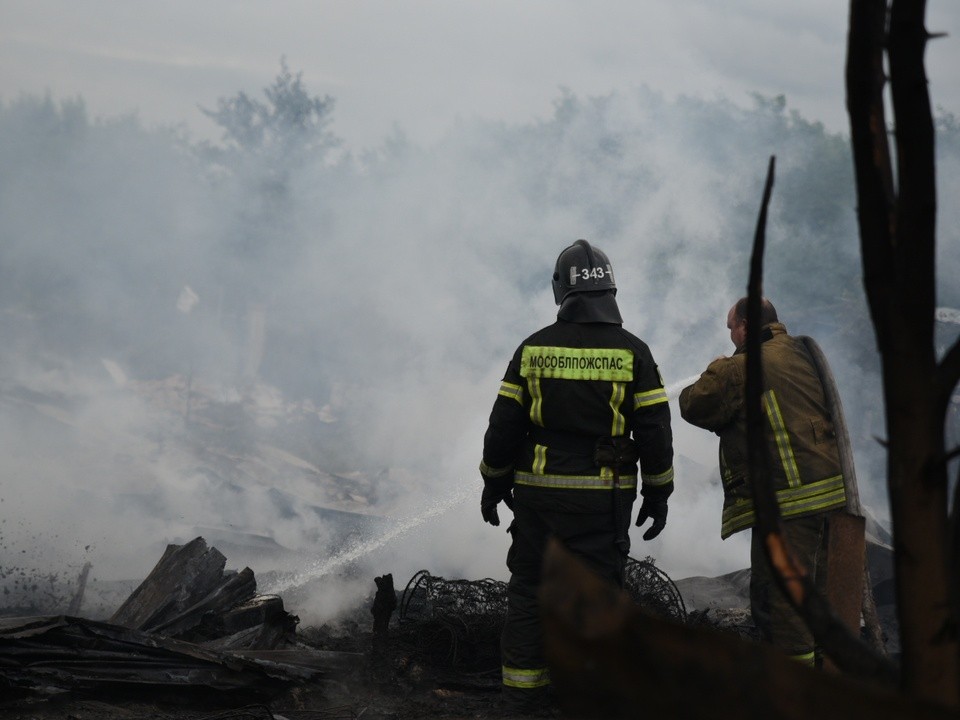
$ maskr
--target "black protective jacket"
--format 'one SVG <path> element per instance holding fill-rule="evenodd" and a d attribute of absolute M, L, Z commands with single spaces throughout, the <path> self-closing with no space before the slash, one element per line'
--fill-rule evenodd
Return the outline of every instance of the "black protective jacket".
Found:
<path fill-rule="evenodd" d="M 530 336 L 517 349 L 504 375 L 485 436 L 481 471 L 486 481 L 513 478 L 515 485 L 560 490 L 610 490 L 613 486 L 613 467 L 595 462 L 596 444 L 610 438 L 632 439 L 631 453 L 618 466 L 621 488 L 637 488 L 638 468 L 644 494 L 673 491 L 671 414 L 661 377 L 647 344 L 617 324 L 609 322 L 570 322 L 562 319 Z"/>

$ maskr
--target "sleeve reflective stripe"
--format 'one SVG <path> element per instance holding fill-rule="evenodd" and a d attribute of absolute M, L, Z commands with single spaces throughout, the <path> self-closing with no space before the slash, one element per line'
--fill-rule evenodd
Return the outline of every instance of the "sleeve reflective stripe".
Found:
<path fill-rule="evenodd" d="M 668 402 L 668 399 L 665 388 L 661 388 L 634 394 L 634 409 L 654 405 L 659 403 Z"/>
<path fill-rule="evenodd" d="M 503 684 L 511 687 L 528 689 L 542 687 L 550 684 L 550 679 L 549 668 L 523 669 L 502 666 L 502 680 Z"/>
<path fill-rule="evenodd" d="M 659 474 L 649 474 L 641 473 L 641 479 L 644 484 L 655 486 L 662 486 L 674 481 L 674 470 L 672 467 L 663 473 Z"/>
<path fill-rule="evenodd" d="M 498 395 L 515 400 L 522 405 L 523 403 L 523 388 L 518 385 L 503 381 L 498 392 Z"/>
<path fill-rule="evenodd" d="M 763 394 L 763 406 L 773 430 L 775 441 L 789 487 L 794 488 L 801 486 L 800 472 L 796 462 L 789 436 L 776 396 L 772 389 Z"/>
<path fill-rule="evenodd" d="M 530 416 L 532 422 L 538 426 L 543 427 L 542 410 L 542 398 L 539 378 L 531 376 L 528 380 L 528 391 L 531 397 Z"/>
<path fill-rule="evenodd" d="M 479 469 L 482 474 L 488 477 L 495 478 L 504 476 L 510 473 L 513 469 L 512 465 L 500 468 L 494 468 L 481 461 Z"/>
<path fill-rule="evenodd" d="M 621 411 L 621 407 L 626 394 L 626 384 L 615 382 L 613 384 L 610 405 L 613 415 L 611 434 L 614 438 L 625 434 L 626 422 L 625 418 Z"/>

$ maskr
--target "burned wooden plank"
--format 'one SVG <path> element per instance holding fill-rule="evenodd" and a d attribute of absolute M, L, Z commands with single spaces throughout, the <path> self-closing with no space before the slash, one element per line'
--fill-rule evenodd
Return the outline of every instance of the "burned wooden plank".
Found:
<path fill-rule="evenodd" d="M 218 650 L 275 648 L 291 642 L 299 619 L 284 610 L 281 598 L 256 596 L 256 580 L 251 569 L 224 571 L 226 559 L 216 548 L 209 548 L 201 536 L 182 546 L 170 545 L 153 570 L 110 619 L 112 623 L 192 642 L 203 643 Z"/>
<path fill-rule="evenodd" d="M 133 629 L 148 630 L 176 617 L 205 597 L 222 583 L 226 558 L 215 548 L 209 548 L 201 536 L 184 545 L 169 545 L 153 570 L 109 619 L 110 623 L 121 625 Z"/>
<path fill-rule="evenodd" d="M 283 601 L 279 596 L 271 595 L 269 596 L 258 596 L 238 605 L 222 615 L 224 634 L 232 634 L 244 629 L 267 623 L 279 622 L 293 631 L 295 623 L 288 626 L 291 616 L 285 611 Z"/>
<path fill-rule="evenodd" d="M 312 668 L 325 673 L 332 671 L 355 671 L 361 669 L 366 661 L 366 655 L 360 652 L 326 651 L 301 646 L 296 648 L 284 649 L 256 650 L 239 650 L 232 653 L 234 656 L 256 661 L 262 664 L 271 663 L 281 667 L 300 668 Z"/>
<path fill-rule="evenodd" d="M 217 624 L 216 628 L 207 634 L 208 639 L 202 643 L 206 646 L 223 650 L 271 650 L 285 648 L 294 644 L 296 628 L 300 619 L 284 610 L 282 599 L 276 596 L 257 596 L 216 618 Z"/>
<path fill-rule="evenodd" d="M 207 595 L 202 597 L 181 612 L 163 621 L 147 625 L 144 630 L 174 637 L 178 637 L 199 626 L 207 614 L 219 615 L 229 612 L 237 605 L 245 602 L 254 597 L 256 590 L 256 583 L 253 572 L 247 567 L 240 571 L 222 575 L 220 584 L 214 587 Z"/>

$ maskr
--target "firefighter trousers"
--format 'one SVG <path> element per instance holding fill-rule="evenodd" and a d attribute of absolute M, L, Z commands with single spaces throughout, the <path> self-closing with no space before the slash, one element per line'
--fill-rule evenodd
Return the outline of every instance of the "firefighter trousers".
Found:
<path fill-rule="evenodd" d="M 622 588 L 627 547 L 623 552 L 616 544 L 617 534 L 614 519 L 612 490 L 558 490 L 521 486 L 514 486 L 514 519 L 510 527 L 512 543 L 507 556 L 507 565 L 511 575 L 507 589 L 508 607 L 501 643 L 504 700 L 509 705 L 520 710 L 533 708 L 544 699 L 550 682 L 545 653 L 537 596 L 541 578 L 541 568 L 547 539 L 551 536 L 558 538 L 566 548 L 603 578 Z M 621 490 L 621 531 L 626 538 L 636 491 Z"/>
<path fill-rule="evenodd" d="M 751 541 L 751 569 L 750 592 L 752 617 L 764 641 L 771 643 L 795 659 L 812 666 L 815 660 L 815 645 L 813 637 L 802 618 L 779 587 L 763 548 L 759 535 L 754 529 Z M 814 515 L 783 521 L 784 532 L 791 552 L 813 578 L 821 593 L 825 588 L 826 548 L 828 513 Z"/>

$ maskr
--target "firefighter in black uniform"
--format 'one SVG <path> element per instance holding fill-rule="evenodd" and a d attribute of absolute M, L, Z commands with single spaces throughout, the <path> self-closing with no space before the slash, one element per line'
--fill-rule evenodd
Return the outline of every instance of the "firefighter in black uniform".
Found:
<path fill-rule="evenodd" d="M 673 490 L 672 439 L 668 401 L 659 371 L 646 344 L 625 329 L 615 298 L 616 286 L 608 256 L 584 240 L 578 240 L 559 254 L 552 281 L 558 309 L 557 322 L 531 335 L 516 350 L 500 386 L 486 432 L 480 472 L 485 483 L 480 505 L 484 521 L 499 526 L 498 503 L 503 502 L 513 509 L 512 542 L 506 561 L 511 574 L 508 589 L 508 611 L 501 641 L 504 703 L 520 711 L 537 709 L 550 685 L 536 600 L 546 539 L 552 534 L 603 577 L 622 587 L 631 509 L 637 493 L 638 463 L 643 501 L 635 524 L 654 521 L 643 537 L 647 541 L 657 536 L 666 523 L 667 499 Z"/>

